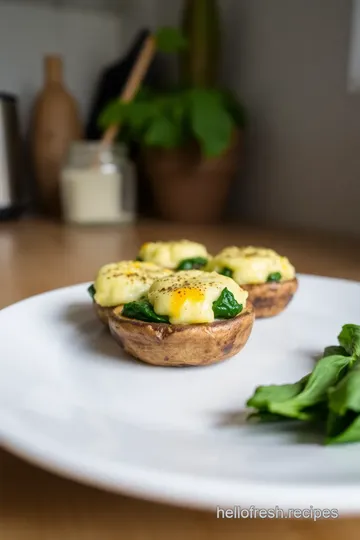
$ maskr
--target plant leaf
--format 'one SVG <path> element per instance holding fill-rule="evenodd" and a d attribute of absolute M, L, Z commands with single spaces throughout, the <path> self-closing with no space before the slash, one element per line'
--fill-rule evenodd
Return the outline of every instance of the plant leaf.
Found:
<path fill-rule="evenodd" d="M 344 347 L 348 354 L 356 356 L 358 359 L 360 356 L 360 326 L 353 324 L 347 324 L 342 327 L 342 330 L 338 337 L 339 344 Z"/>
<path fill-rule="evenodd" d="M 228 99 L 225 93 L 214 89 L 192 88 L 183 88 L 173 89 L 162 92 L 150 90 L 146 87 L 139 90 L 132 102 L 125 103 L 115 99 L 107 105 L 101 114 L 98 121 L 100 128 L 105 129 L 112 125 L 120 125 L 119 139 L 128 143 L 134 142 L 149 146 L 157 146 L 165 148 L 172 148 L 183 145 L 194 139 L 199 143 L 202 155 L 209 158 L 219 156 L 228 148 L 236 122 L 228 105 Z M 159 33 L 159 40 L 171 37 L 170 42 L 178 31 L 173 29 L 167 30 L 162 29 Z"/>
<path fill-rule="evenodd" d="M 149 126 L 146 132 L 145 137 L 145 143 L 149 146 L 157 146 L 165 148 L 172 148 L 178 146 L 179 137 L 178 130 L 175 124 L 165 117 L 161 116 L 157 116 Z"/>
<path fill-rule="evenodd" d="M 128 130 L 135 135 L 135 138 L 138 138 L 139 134 L 155 115 L 157 111 L 152 102 L 154 98 L 151 95 L 147 89 L 141 89 L 135 97 L 133 101 L 129 102 L 123 102 L 117 99 L 112 101 L 108 104 L 100 115 L 98 123 L 101 128 L 105 129 L 111 125 L 117 125 L 121 124 L 121 131 Z"/>
<path fill-rule="evenodd" d="M 201 89 L 193 89 L 190 93 L 190 98 L 191 114 L 190 121 L 195 138 L 197 139 L 205 156 L 209 158 L 219 156 L 230 146 L 234 123 L 232 118 L 222 103 L 221 97 L 218 92 Z"/>
<path fill-rule="evenodd" d="M 173 53 L 178 51 L 185 50 L 188 46 L 188 42 L 186 38 L 182 32 L 178 29 L 173 27 L 163 27 L 158 29 L 155 35 L 156 44 L 157 48 L 160 52 L 167 53 Z"/>
<path fill-rule="evenodd" d="M 122 123 L 126 120 L 126 117 L 128 105 L 124 103 L 117 99 L 110 102 L 105 108 L 100 115 L 98 120 L 98 124 L 100 128 L 105 129 L 112 125 L 116 125 Z"/>
<path fill-rule="evenodd" d="M 151 303 L 147 300 L 140 300 L 125 304 L 122 313 L 124 317 L 135 319 L 147 322 L 164 323 L 169 323 L 169 318 L 165 316 L 161 316 L 156 314 Z"/>
<path fill-rule="evenodd" d="M 236 317 L 243 309 L 243 305 L 238 303 L 235 298 L 232 292 L 231 292 L 225 287 L 217 300 L 212 305 L 215 318 L 218 319 L 228 319 Z"/>
<path fill-rule="evenodd" d="M 202 257 L 196 257 L 194 258 L 186 259 L 182 261 L 181 262 L 178 266 L 177 271 L 183 270 L 200 269 L 207 265 L 207 259 L 206 259 Z"/>
<path fill-rule="evenodd" d="M 154 89 L 148 86 L 145 85 L 140 87 L 135 97 L 135 101 L 148 101 L 148 102 L 154 98 L 156 94 L 154 94 Z"/>
<path fill-rule="evenodd" d="M 152 120 L 155 117 L 156 111 L 154 107 L 151 104 L 144 101 L 135 101 L 128 104 L 126 114 L 126 121 L 131 125 L 133 130 L 141 130 L 145 128 Z"/>

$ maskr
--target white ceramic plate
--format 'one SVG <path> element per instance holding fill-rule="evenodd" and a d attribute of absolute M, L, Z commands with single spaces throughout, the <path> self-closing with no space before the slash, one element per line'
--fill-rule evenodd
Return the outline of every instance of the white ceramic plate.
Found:
<path fill-rule="evenodd" d="M 360 323 L 360 283 L 301 275 L 299 292 L 286 311 L 276 318 L 257 321 L 247 346 L 239 355 L 221 364 L 200 368 L 157 368 L 140 363 L 125 355 L 95 318 L 85 284 L 58 290 L 27 299 L 0 312 L 0 433 L 4 447 L 46 468 L 97 486 L 146 498 L 211 509 L 237 506 L 265 508 L 335 508 L 344 513 L 360 511 L 360 444 L 324 448 L 320 436 L 273 425 L 249 425 L 245 423 L 244 404 L 258 384 L 293 382 L 312 370 L 314 359 L 327 345 L 334 344 L 342 325 L 346 323 Z"/>

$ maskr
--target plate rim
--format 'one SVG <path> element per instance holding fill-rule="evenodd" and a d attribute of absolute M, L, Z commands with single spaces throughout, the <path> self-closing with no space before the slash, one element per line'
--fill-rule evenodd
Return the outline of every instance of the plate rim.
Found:
<path fill-rule="evenodd" d="M 79 469 L 78 455 L 74 454 L 73 460 L 51 450 L 45 444 L 40 447 L 26 436 L 6 426 L 6 413 L 0 413 L 0 445 L 10 453 L 30 463 L 61 477 L 103 490 L 166 504 L 214 511 L 217 507 L 229 508 L 228 504 L 222 504 L 228 498 L 225 494 L 229 488 L 241 491 L 245 494 L 243 498 L 237 497 L 236 505 L 249 508 L 249 498 L 257 508 L 274 508 L 274 492 L 281 503 L 277 505 L 285 511 L 291 508 L 300 508 L 299 501 L 311 498 L 312 507 L 316 507 L 316 501 L 322 501 L 320 508 L 324 508 L 324 500 L 328 501 L 327 508 L 337 508 L 341 515 L 353 515 L 360 512 L 360 485 L 351 486 L 338 484 L 326 487 L 307 484 L 303 486 L 292 483 L 284 486 L 274 483 L 252 481 L 250 482 L 232 481 L 228 479 L 202 478 L 196 477 L 197 485 L 195 490 L 188 478 L 189 474 L 159 471 L 150 467 L 137 467 L 126 464 L 117 469 L 116 479 L 110 479 L 103 468 L 94 465 L 94 460 L 85 461 Z M 6 310 L 17 309 L 21 304 L 68 290 L 89 286 L 92 282 L 80 282 L 68 286 L 56 288 L 33 295 L 6 306 L 0 310 L 0 318 L 6 315 Z M 359 286 L 360 281 L 350 279 L 299 273 L 297 277 L 324 280 L 339 281 Z M 218 491 L 219 495 L 216 501 L 213 494 L 209 496 L 208 487 L 212 486 L 211 493 Z M 336 506 L 331 502 L 336 500 Z M 310 508 L 309 504 L 304 508 Z"/>
<path fill-rule="evenodd" d="M 108 492 L 163 504 L 215 512 L 217 508 L 232 508 L 236 506 L 247 508 L 253 507 L 266 509 L 278 507 L 285 512 L 291 509 L 326 508 L 338 510 L 340 517 L 349 517 L 360 513 L 360 486 L 335 485 L 330 487 L 289 484 L 285 487 L 264 482 L 234 482 L 228 479 L 197 478 L 196 490 L 189 474 L 164 472 L 159 472 L 154 468 L 138 467 L 126 465 L 121 467 L 121 473 L 117 472 L 116 477 L 112 478 L 86 461 L 79 466 L 78 460 L 67 459 L 59 454 L 55 455 L 47 449 L 35 450 L 34 445 L 29 444 L 25 436 L 25 441 L 17 434 L 2 442 L 2 447 L 12 454 L 25 461 L 57 476 Z M 229 495 L 229 490 L 237 492 L 241 490 L 243 494 Z"/>

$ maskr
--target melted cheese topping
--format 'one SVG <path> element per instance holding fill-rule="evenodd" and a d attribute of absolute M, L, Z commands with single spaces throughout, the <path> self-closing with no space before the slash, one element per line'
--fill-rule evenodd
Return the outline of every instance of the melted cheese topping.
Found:
<path fill-rule="evenodd" d="M 139 256 L 142 260 L 152 262 L 162 267 L 172 269 L 176 269 L 183 260 L 199 257 L 210 259 L 206 247 L 198 243 L 185 240 L 181 240 L 179 241 L 146 243 L 142 245 L 139 252 Z"/>
<path fill-rule="evenodd" d="M 168 316 L 171 324 L 184 324 L 211 323 L 215 320 L 212 305 L 218 299 L 224 288 L 232 292 L 237 302 L 245 308 L 248 293 L 240 288 L 233 279 L 220 275 L 215 272 L 204 272 L 197 270 L 191 270 L 189 271 L 181 271 L 173 275 L 156 280 L 149 289 L 148 298 L 153 306 L 155 312 L 159 315 Z"/>
<path fill-rule="evenodd" d="M 108 264 L 99 269 L 94 285 L 96 292 L 94 298 L 95 302 L 101 306 L 106 307 L 113 307 L 133 301 L 138 300 L 147 292 L 154 280 L 163 277 L 172 273 L 171 271 L 159 267 L 151 263 L 128 261 Z"/>
<path fill-rule="evenodd" d="M 271 249 L 259 248 L 250 246 L 248 247 L 228 247 L 224 249 L 209 262 L 207 269 L 210 271 L 222 271 L 225 267 L 233 271 L 233 278 L 239 285 L 252 284 L 258 284 L 266 282 L 269 274 L 276 272 L 280 272 L 281 276 L 281 281 L 292 280 L 295 276 L 295 269 L 286 257 L 281 256 Z"/>

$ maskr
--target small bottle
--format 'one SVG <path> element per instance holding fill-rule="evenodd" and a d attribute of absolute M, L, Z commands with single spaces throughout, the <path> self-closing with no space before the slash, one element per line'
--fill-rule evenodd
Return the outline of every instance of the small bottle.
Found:
<path fill-rule="evenodd" d="M 104 149 L 102 143 L 96 142 L 83 141 L 72 143 L 62 169 L 61 180 L 61 194 L 64 219 L 66 223 L 87 225 L 104 224 L 130 223 L 136 220 L 136 183 L 135 170 L 132 162 L 128 159 L 126 147 L 120 144 L 115 144 Z"/>
<path fill-rule="evenodd" d="M 44 74 L 45 78 L 44 87 L 38 95 L 34 107 L 31 132 L 32 144 L 32 151 L 34 168 L 42 212 L 52 217 L 60 218 L 61 214 L 60 193 L 60 172 L 65 153 L 72 141 L 81 139 L 83 132 L 77 103 L 65 87 L 63 81 L 63 63 L 60 56 L 46 56 L 44 60 Z"/>

